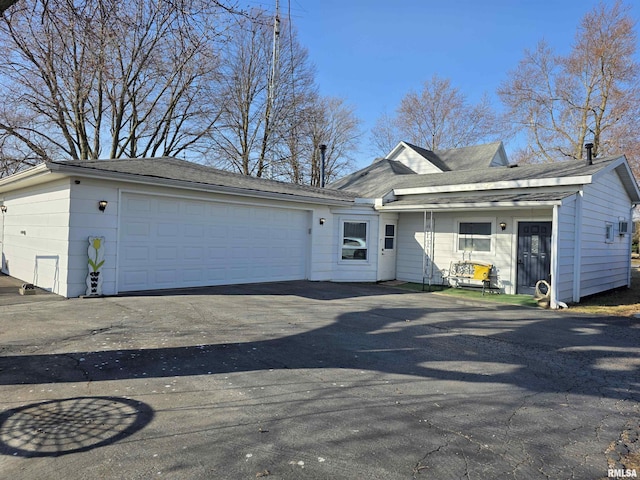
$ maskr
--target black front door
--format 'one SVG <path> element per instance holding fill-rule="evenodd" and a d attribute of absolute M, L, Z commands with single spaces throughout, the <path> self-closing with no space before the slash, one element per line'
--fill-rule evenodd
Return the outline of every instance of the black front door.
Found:
<path fill-rule="evenodd" d="M 517 293 L 534 295 L 536 283 L 540 280 L 550 281 L 551 237 L 552 226 L 551 222 L 520 222 L 518 228 L 517 277 Z"/>

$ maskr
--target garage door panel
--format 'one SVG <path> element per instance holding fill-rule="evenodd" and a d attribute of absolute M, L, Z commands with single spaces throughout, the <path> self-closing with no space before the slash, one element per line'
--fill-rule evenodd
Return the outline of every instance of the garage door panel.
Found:
<path fill-rule="evenodd" d="M 206 226 L 205 231 L 205 235 L 207 238 L 212 240 L 216 239 L 220 239 L 225 240 L 229 235 L 227 226 L 222 224 L 220 220 L 212 220 L 212 224 Z"/>
<path fill-rule="evenodd" d="M 124 204 L 127 211 L 133 213 L 143 213 L 147 214 L 152 212 L 152 204 L 149 198 L 140 196 L 138 197 L 129 197 L 125 199 Z"/>
<path fill-rule="evenodd" d="M 136 287 L 139 285 L 145 285 L 149 283 L 148 275 L 148 271 L 142 271 L 130 270 L 122 273 L 122 290 L 125 291 L 131 289 L 126 287 Z"/>
<path fill-rule="evenodd" d="M 161 262 L 168 262 L 175 263 L 179 258 L 178 247 L 174 246 L 157 246 L 154 250 L 154 260 Z"/>
<path fill-rule="evenodd" d="M 150 258 L 150 250 L 148 246 L 144 245 L 139 246 L 129 245 L 124 249 L 122 257 L 128 262 L 133 262 L 137 261 L 148 262 Z"/>
<path fill-rule="evenodd" d="M 131 236 L 136 236 L 149 237 L 151 229 L 149 223 L 145 221 L 145 222 L 134 221 L 127 224 L 126 227 L 126 235 Z"/>
<path fill-rule="evenodd" d="M 175 237 L 179 235 L 179 231 L 174 224 L 164 223 L 160 223 L 156 225 L 156 234 L 160 237 Z"/>
<path fill-rule="evenodd" d="M 200 219 L 204 216 L 205 212 L 205 205 L 201 203 L 189 202 L 183 202 L 184 208 L 184 213 L 188 216 L 194 216 Z"/>
<path fill-rule="evenodd" d="M 309 215 L 308 211 L 209 202 L 132 194 L 123 194 L 120 230 L 118 290 L 123 291 L 207 285 L 305 279 L 308 242 Z"/>
<path fill-rule="evenodd" d="M 159 287 L 164 288 L 169 288 L 176 279 L 176 275 L 177 273 L 175 269 L 156 269 L 154 272 L 153 278 L 155 282 Z"/>
<path fill-rule="evenodd" d="M 204 248 L 200 247 L 193 247 L 185 246 L 183 249 L 183 259 L 186 261 L 193 261 L 204 262 L 205 260 L 204 255 Z"/>
<path fill-rule="evenodd" d="M 180 205 L 179 203 L 170 198 L 162 197 L 155 197 L 151 200 L 149 213 L 152 212 L 156 214 L 161 213 L 164 215 L 174 215 L 179 213 Z"/>
<path fill-rule="evenodd" d="M 194 282 L 199 283 L 203 280 L 203 271 L 201 268 L 193 269 L 189 269 L 187 268 L 182 271 L 184 281 L 190 283 Z"/>
<path fill-rule="evenodd" d="M 200 224 L 183 224 L 182 230 L 185 237 L 195 237 L 200 239 L 204 237 L 204 226 Z"/>
<path fill-rule="evenodd" d="M 228 255 L 228 251 L 226 247 L 209 247 L 207 251 L 208 252 L 207 257 L 209 266 L 211 262 L 215 263 L 225 259 Z"/>

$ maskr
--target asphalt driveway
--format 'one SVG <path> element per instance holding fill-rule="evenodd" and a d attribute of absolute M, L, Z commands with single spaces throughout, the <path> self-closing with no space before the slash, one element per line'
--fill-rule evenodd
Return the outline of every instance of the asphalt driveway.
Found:
<path fill-rule="evenodd" d="M 640 322 L 634 319 L 598 318 L 494 304 L 468 303 L 435 294 L 411 293 L 379 285 L 350 285 L 304 282 L 286 282 L 101 299 L 25 302 L 0 306 L 0 477 L 13 479 L 158 478 L 211 479 L 437 479 L 607 478 L 608 468 L 621 468 L 629 457 L 640 426 Z"/>

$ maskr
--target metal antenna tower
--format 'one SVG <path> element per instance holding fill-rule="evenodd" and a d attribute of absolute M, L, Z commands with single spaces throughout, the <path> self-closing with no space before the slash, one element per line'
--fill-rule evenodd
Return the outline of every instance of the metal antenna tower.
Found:
<path fill-rule="evenodd" d="M 269 112 L 273 106 L 275 94 L 275 88 L 277 79 L 279 59 L 280 41 L 280 28 L 279 5 L 279 0 L 276 0 L 275 5 L 275 11 L 273 37 L 271 68 L 268 89 Z"/>

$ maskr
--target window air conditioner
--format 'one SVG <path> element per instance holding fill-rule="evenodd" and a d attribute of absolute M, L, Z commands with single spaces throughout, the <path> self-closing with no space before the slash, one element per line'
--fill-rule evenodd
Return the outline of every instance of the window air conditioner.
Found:
<path fill-rule="evenodd" d="M 620 221 L 619 224 L 619 233 L 620 235 L 624 235 L 628 233 L 628 222 L 626 221 Z"/>

